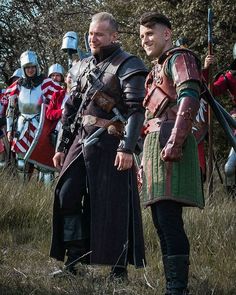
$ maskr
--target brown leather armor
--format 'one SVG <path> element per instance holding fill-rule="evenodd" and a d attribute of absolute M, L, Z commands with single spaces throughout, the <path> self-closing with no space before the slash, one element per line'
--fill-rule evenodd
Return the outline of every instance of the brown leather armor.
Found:
<path fill-rule="evenodd" d="M 165 161 L 177 161 L 181 159 L 182 155 L 182 147 L 187 137 L 191 132 L 192 128 L 192 123 L 196 116 L 199 106 L 199 101 L 190 97 L 186 97 L 181 100 L 177 114 L 176 120 L 173 128 L 167 142 L 164 147 L 161 153 L 162 159 Z"/>
<path fill-rule="evenodd" d="M 150 73 L 146 81 L 147 94 L 144 100 L 144 106 L 155 116 L 160 116 L 169 104 L 176 102 L 177 98 L 176 87 L 180 87 L 184 82 L 193 80 L 194 81 L 201 81 L 201 74 L 200 70 L 196 66 L 196 61 L 197 57 L 189 50 L 180 48 L 176 48 L 169 51 L 163 55 Z M 166 73 L 166 68 L 169 61 L 172 56 L 177 53 L 181 53 L 176 56 L 175 61 L 173 65 L 173 81 Z"/>
<path fill-rule="evenodd" d="M 114 51 L 108 55 L 105 59 L 98 63 L 94 56 L 87 59 L 82 60 L 76 69 L 74 76 L 77 80 L 77 87 L 75 95 L 68 100 L 65 106 L 65 111 L 63 115 L 63 129 L 68 125 L 70 129 L 76 125 L 83 128 L 74 128 L 82 140 L 86 139 L 99 128 L 95 125 L 86 125 L 81 126 L 77 123 L 85 116 L 91 116 L 110 121 L 116 114 L 111 110 L 115 107 L 127 122 L 125 129 L 124 135 L 120 141 L 119 150 L 133 152 L 137 141 L 144 117 L 144 110 L 142 106 L 143 97 L 145 96 L 144 82 L 146 77 L 147 70 L 140 59 L 123 51 L 114 45 Z M 113 134 L 117 132 L 110 125 L 107 129 L 109 134 Z M 63 139 L 64 145 L 63 150 L 67 150 L 67 143 Z M 128 132 L 131 125 L 134 130 Z M 128 123 L 135 120 L 135 124 Z M 74 124 L 69 124 L 73 120 Z"/>

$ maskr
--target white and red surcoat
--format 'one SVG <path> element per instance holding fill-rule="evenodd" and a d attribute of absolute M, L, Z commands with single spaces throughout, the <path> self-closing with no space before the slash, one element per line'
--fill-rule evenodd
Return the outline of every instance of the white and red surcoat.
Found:
<path fill-rule="evenodd" d="M 3 91 L 5 92 L 0 93 L 0 117 L 5 117 L 6 113 L 6 111 L 8 104 L 9 99 L 8 98 L 9 90 L 9 86 L 8 88 Z"/>
<path fill-rule="evenodd" d="M 61 119 L 65 103 L 69 97 L 69 94 L 64 89 L 62 90 L 54 93 L 50 102 L 47 109 L 46 114 L 47 119 L 58 122 L 57 127 L 56 125 L 56 130 L 59 130 L 61 125 L 60 119 Z"/>
<path fill-rule="evenodd" d="M 46 78 L 38 86 L 31 88 L 27 88 L 19 84 L 19 80 L 15 81 L 9 88 L 7 92 L 7 97 L 4 98 L 8 104 L 7 112 L 7 131 L 14 131 L 15 136 L 12 142 L 12 151 L 18 154 L 24 155 L 29 148 L 35 136 L 39 123 L 39 118 L 41 106 L 42 102 L 48 104 L 54 92 L 58 92 L 62 89 L 60 85 L 54 82 L 51 78 Z M 14 117 L 17 116 L 16 126 L 13 127 Z"/>

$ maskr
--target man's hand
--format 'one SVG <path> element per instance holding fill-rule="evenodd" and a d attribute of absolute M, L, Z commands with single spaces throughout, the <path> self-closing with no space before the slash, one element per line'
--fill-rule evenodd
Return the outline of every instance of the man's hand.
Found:
<path fill-rule="evenodd" d="M 143 184 L 143 166 L 141 165 L 137 172 L 137 179 L 138 189 L 139 193 L 141 193 Z"/>
<path fill-rule="evenodd" d="M 12 142 L 13 138 L 12 133 L 13 132 L 9 131 L 7 133 L 7 138 L 9 142 Z"/>
<path fill-rule="evenodd" d="M 178 145 L 174 146 L 172 142 L 168 142 L 165 147 L 162 149 L 161 154 L 161 158 L 162 160 L 167 162 L 169 161 L 173 162 L 174 161 L 179 161 L 181 159 L 182 155 L 182 150 L 181 146 Z"/>
<path fill-rule="evenodd" d="M 115 161 L 114 166 L 117 166 L 117 170 L 125 170 L 130 169 L 133 165 L 133 155 L 128 153 L 121 152 L 117 152 L 116 158 Z"/>
<path fill-rule="evenodd" d="M 63 166 L 65 158 L 65 153 L 61 152 L 56 152 L 56 153 L 53 158 L 53 163 L 56 169 L 57 168 L 59 170 L 61 170 L 62 166 Z"/>
<path fill-rule="evenodd" d="M 215 63 L 215 59 L 214 55 L 207 55 L 204 62 L 204 68 L 207 68 L 205 69 L 209 68 L 210 65 Z"/>

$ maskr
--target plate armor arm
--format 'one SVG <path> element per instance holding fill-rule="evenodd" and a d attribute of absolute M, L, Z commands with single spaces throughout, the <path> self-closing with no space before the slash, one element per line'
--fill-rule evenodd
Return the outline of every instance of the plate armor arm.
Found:
<path fill-rule="evenodd" d="M 126 62 L 123 67 L 119 73 L 121 78 L 122 85 L 122 89 L 124 94 L 124 102 L 128 109 L 126 117 L 127 117 L 127 122 L 125 128 L 124 136 L 120 142 L 119 146 L 117 151 L 122 152 L 131 153 L 135 152 L 135 147 L 136 149 L 138 139 L 140 135 L 144 120 L 145 114 L 145 110 L 142 105 L 145 94 L 145 82 L 147 71 L 143 63 L 137 57 L 133 57 Z"/>

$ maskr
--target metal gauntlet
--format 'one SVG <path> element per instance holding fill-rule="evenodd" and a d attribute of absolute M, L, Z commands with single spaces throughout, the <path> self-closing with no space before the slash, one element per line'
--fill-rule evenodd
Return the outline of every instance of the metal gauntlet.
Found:
<path fill-rule="evenodd" d="M 174 127 L 172 130 L 170 137 L 167 142 L 161 153 L 162 159 L 165 161 L 177 161 L 181 159 L 182 155 L 182 147 L 188 135 L 192 129 L 192 123 L 196 116 L 197 112 L 199 108 L 199 101 L 190 97 L 186 97 L 181 100 L 178 111 Z"/>

